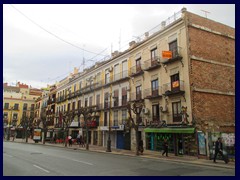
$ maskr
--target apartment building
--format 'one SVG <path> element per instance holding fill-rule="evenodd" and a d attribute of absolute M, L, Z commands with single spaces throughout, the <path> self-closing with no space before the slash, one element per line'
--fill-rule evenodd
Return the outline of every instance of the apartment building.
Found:
<path fill-rule="evenodd" d="M 20 124 L 23 117 L 34 118 L 35 102 L 35 101 L 41 94 L 41 90 L 29 87 L 28 85 L 19 82 L 14 86 L 10 86 L 6 83 L 4 83 L 3 88 L 4 92 L 3 97 L 3 115 L 4 131 L 6 135 L 7 131 L 10 127 L 11 131 L 11 135 L 13 135 L 13 132 L 17 131 L 20 132 L 16 135 L 19 137 L 21 136 L 22 127 Z"/>
<path fill-rule="evenodd" d="M 158 151 L 162 150 L 163 139 L 167 139 L 169 143 L 169 151 L 178 155 L 190 155 L 207 158 L 212 156 L 214 149 L 214 142 L 218 136 L 223 137 L 226 151 L 231 155 L 235 155 L 235 33 L 235 29 L 189 12 L 185 8 L 162 22 L 158 29 L 145 33 L 138 42 L 133 41 L 129 43 L 129 48 L 123 52 L 115 51 L 109 60 L 98 63 L 82 72 L 78 72 L 77 68 L 68 76 L 49 88 L 37 101 L 37 107 L 34 114 L 40 119 L 41 112 L 45 112 L 49 131 L 47 137 L 51 138 L 55 135 L 63 137 L 63 130 L 67 125 L 63 123 L 66 118 L 70 121 L 69 132 L 75 139 L 79 132 L 85 137 L 88 131 L 89 143 L 92 144 L 107 147 L 107 142 L 110 136 L 112 148 L 135 150 L 135 132 L 132 128 L 128 129 L 126 125 L 129 116 L 127 110 L 127 103 L 142 103 L 144 107 L 141 113 L 141 120 L 138 132 L 144 142 L 144 146 L 147 150 Z M 22 104 L 17 105 L 22 109 L 26 109 L 24 102 L 31 101 L 22 94 L 30 93 L 25 86 L 11 88 L 12 95 L 4 97 L 5 106 L 9 103 L 8 108 L 4 109 L 4 122 L 8 122 L 9 113 L 18 113 L 13 109 L 9 110 L 9 106 L 13 107 L 16 102 L 9 99 L 13 98 L 22 100 Z M 91 108 L 95 110 L 90 113 L 87 122 L 79 111 L 82 108 Z M 26 105 L 31 108 L 31 102 Z"/>

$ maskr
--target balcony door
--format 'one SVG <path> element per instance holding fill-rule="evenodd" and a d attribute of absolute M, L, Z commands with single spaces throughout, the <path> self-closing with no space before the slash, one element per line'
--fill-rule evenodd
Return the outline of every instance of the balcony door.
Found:
<path fill-rule="evenodd" d="M 152 96 L 158 96 L 159 95 L 158 92 L 158 79 L 155 79 L 157 80 L 153 80 L 151 83 L 152 89 Z"/>
<path fill-rule="evenodd" d="M 179 77 L 179 73 L 172 75 L 171 78 L 171 91 L 176 92 L 180 91 L 180 84 Z"/>

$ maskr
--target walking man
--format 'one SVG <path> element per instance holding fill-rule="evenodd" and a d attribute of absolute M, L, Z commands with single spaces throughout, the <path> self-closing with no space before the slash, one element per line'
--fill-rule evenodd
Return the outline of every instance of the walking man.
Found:
<path fill-rule="evenodd" d="M 227 156 L 225 157 L 224 158 L 223 152 L 223 148 L 222 139 L 219 137 L 217 141 L 215 143 L 215 151 L 214 158 L 213 162 L 216 163 L 216 158 L 218 154 L 220 154 L 227 165 L 228 162 L 228 160 Z"/>
<path fill-rule="evenodd" d="M 164 139 L 163 145 L 164 149 L 163 154 L 162 152 L 162 157 L 166 152 L 166 157 L 168 157 L 168 144 L 167 139 Z"/>

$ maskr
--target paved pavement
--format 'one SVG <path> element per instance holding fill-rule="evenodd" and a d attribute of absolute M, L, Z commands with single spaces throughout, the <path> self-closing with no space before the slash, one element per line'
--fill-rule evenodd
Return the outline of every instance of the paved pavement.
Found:
<path fill-rule="evenodd" d="M 157 159 L 161 159 L 174 162 L 186 163 L 191 164 L 207 166 L 216 167 L 220 167 L 224 168 L 235 169 L 235 162 L 231 161 L 227 164 L 226 164 L 221 160 L 217 160 L 217 163 L 213 163 L 213 161 L 212 160 L 202 159 L 198 159 L 197 157 L 187 156 L 186 155 L 180 156 L 176 156 L 170 153 L 169 152 L 168 157 L 164 156 L 162 156 L 160 152 L 145 150 L 143 154 L 144 155 L 140 155 L 141 157 Z M 102 153 L 106 153 L 119 154 L 129 156 L 136 156 L 134 151 L 111 148 L 111 152 L 106 152 L 106 147 L 99 146 L 93 145 L 89 145 L 89 151 L 92 151 Z M 63 144 L 56 144 L 48 142 L 47 143 L 46 141 L 45 146 L 57 146 L 55 147 L 67 148 L 77 150 L 86 150 L 86 148 L 78 145 L 72 145 L 72 147 L 67 147 Z M 36 143 L 31 139 L 29 137 L 28 142 L 29 144 L 42 145 L 43 145 L 42 142 Z M 21 139 L 15 139 L 14 142 L 17 143 L 26 143 L 25 140 Z"/>

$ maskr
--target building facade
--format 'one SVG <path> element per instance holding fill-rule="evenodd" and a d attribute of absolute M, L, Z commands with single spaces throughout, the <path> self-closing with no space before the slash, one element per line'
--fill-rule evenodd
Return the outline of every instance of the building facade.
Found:
<path fill-rule="evenodd" d="M 38 107 L 44 107 L 48 121 L 49 137 L 64 138 L 63 131 L 68 126 L 69 133 L 75 138 L 79 132 L 85 137 L 88 131 L 89 144 L 107 147 L 107 140 L 111 139 L 111 147 L 121 149 L 135 150 L 135 132 L 132 127 L 126 127 L 129 120 L 127 103 L 140 103 L 144 105 L 141 115 L 138 133 L 143 140 L 146 150 L 159 151 L 163 149 L 163 140 L 167 139 L 169 143 L 169 151 L 177 155 L 189 155 L 207 158 L 211 157 L 214 151 L 214 142 L 218 136 L 223 137 L 226 152 L 231 155 L 235 155 L 235 29 L 189 12 L 184 8 L 180 11 L 161 23 L 157 30 L 145 33 L 138 42 L 133 41 L 129 43 L 129 48 L 123 52 L 115 51 L 110 59 L 99 63 L 79 73 L 77 68 L 68 76 L 51 87 L 49 93 L 38 100 Z M 90 113 L 87 121 L 80 112 L 85 108 L 91 108 L 95 111 Z M 68 125 L 64 123 L 67 117 L 69 121 Z M 16 94 L 20 93 L 20 89 L 15 89 Z M 41 115 L 41 109 L 35 113 Z"/>

